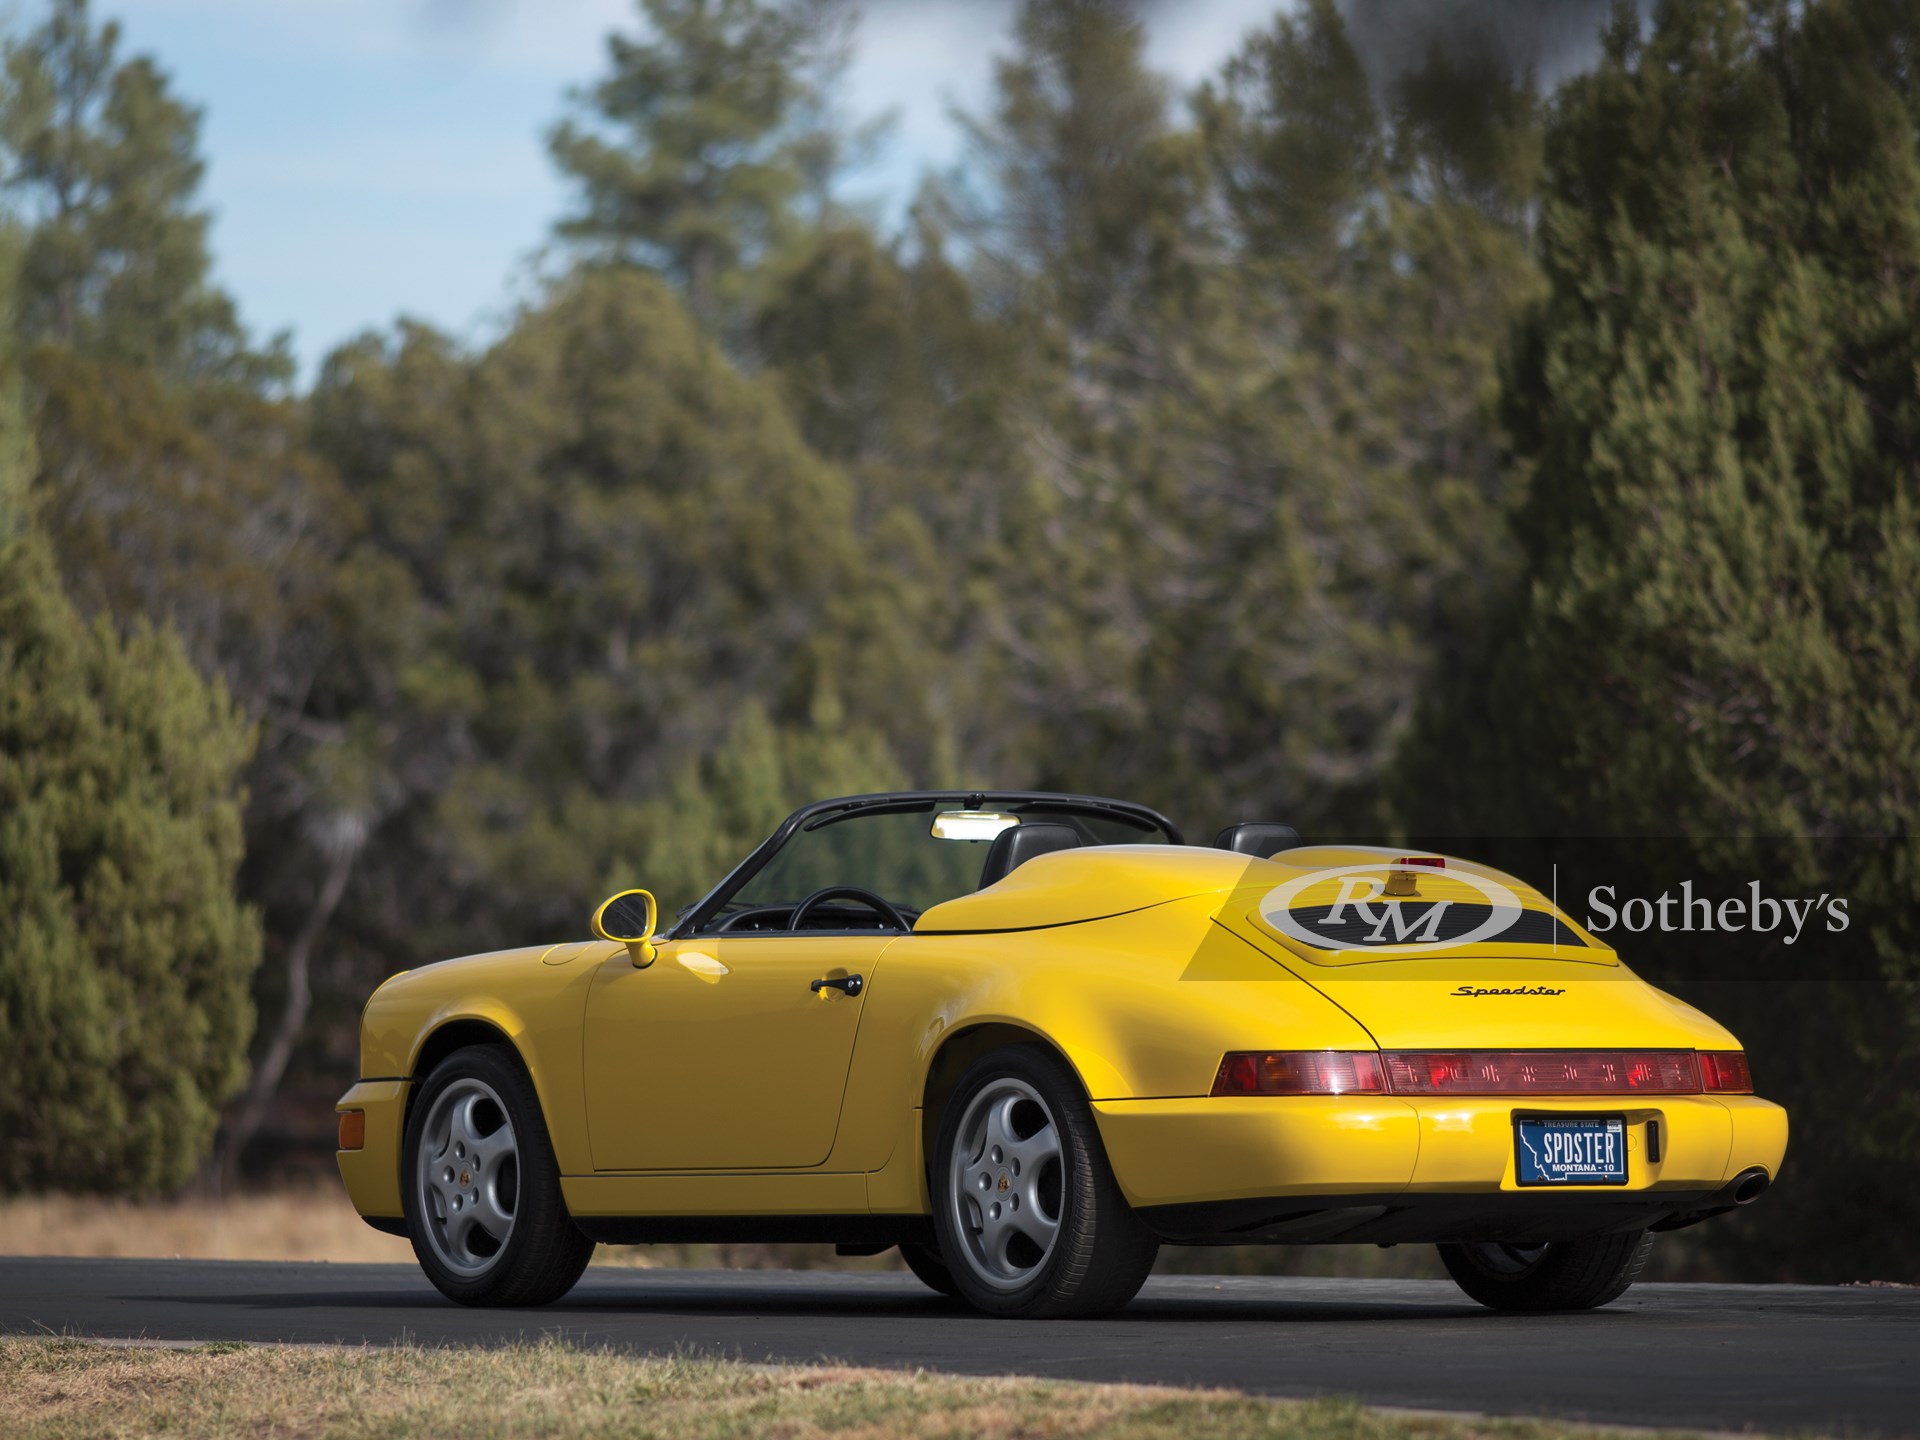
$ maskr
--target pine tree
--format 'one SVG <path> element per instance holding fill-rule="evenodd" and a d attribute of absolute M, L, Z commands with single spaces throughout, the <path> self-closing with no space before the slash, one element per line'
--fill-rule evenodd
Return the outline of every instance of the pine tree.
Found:
<path fill-rule="evenodd" d="M 1512 315 L 1537 282 L 1514 196 L 1528 181 L 1486 160 L 1502 144 L 1524 156 L 1537 112 L 1524 76 L 1484 66 L 1471 86 L 1447 82 L 1467 61 L 1438 54 L 1379 100 L 1332 4 L 1313 5 L 1253 36 L 1219 81 L 1197 95 L 1198 132 L 1179 125 L 1167 87 L 1144 66 L 1144 33 L 1126 7 L 1094 0 L 1039 0 L 1025 8 L 992 117 L 974 124 L 977 207 L 957 207 L 985 309 L 1018 338 L 1003 369 L 1000 433 L 1014 440 L 1000 503 L 1016 516 L 994 586 L 1018 719 L 1049 784 L 1125 790 L 1170 808 L 1197 830 L 1260 811 L 1316 827 L 1366 824 L 1416 693 L 1512 555 L 1494 412 L 1496 356 Z M 1440 134 L 1432 119 L 1463 92 L 1480 123 Z"/>
<path fill-rule="evenodd" d="M 196 151 L 200 114 L 175 97 L 157 64 L 144 56 L 121 62 L 117 24 L 94 26 L 87 0 L 57 0 L 42 26 L 5 49 L 6 88 L 0 99 L 0 141 L 11 161 L 5 185 L 31 232 L 21 266 L 19 327 L 28 337 L 49 339 L 93 357 L 155 369 L 170 376 L 227 376 L 255 382 L 282 380 L 290 370 L 284 348 L 264 354 L 249 350 L 231 301 L 211 283 L 206 213 L 193 207 L 204 169 Z"/>
<path fill-rule="evenodd" d="M 1542 256 L 1550 288 L 1523 328 L 1502 399 L 1532 484 L 1523 523 L 1528 566 L 1487 650 L 1432 705 L 1402 775 L 1402 804 L 1424 829 L 1498 835 L 1594 837 L 1568 851 L 1627 893 L 1653 894 L 1682 880 L 1851 899 L 1853 931 L 1789 951 L 1775 935 L 1624 939 L 1629 961 L 1688 980 L 1729 979 L 1708 1005 L 1747 1041 L 1762 1088 L 1793 1111 L 1792 1185 L 1699 1239 L 1748 1276 L 1821 1278 L 1920 1273 L 1911 1228 L 1892 1222 L 1920 1177 L 1920 1013 L 1914 918 L 1920 867 L 1912 842 L 1920 807 L 1920 401 L 1920 172 L 1913 77 L 1897 60 L 1915 41 L 1910 11 L 1842 0 L 1801 8 L 1716 2 L 1662 7 L 1650 35 L 1624 13 L 1597 72 L 1568 84 L 1550 132 Z"/>
<path fill-rule="evenodd" d="M 576 934 L 597 890 L 649 856 L 657 821 L 648 809 L 719 745 L 736 714 L 756 701 L 779 730 L 806 730 L 815 705 L 844 681 L 878 697 L 892 678 L 856 641 L 865 605 L 850 486 L 797 436 L 772 382 L 731 367 L 661 278 L 640 271 L 587 269 L 565 282 L 489 350 L 473 357 L 419 328 L 345 349 L 331 359 L 312 400 L 316 442 L 365 512 L 366 545 L 355 549 L 357 599 L 342 607 L 344 643 L 315 700 L 350 733 L 365 733 L 392 797 L 345 903 L 333 959 L 363 985 L 392 954 L 490 948 L 506 937 Z M 877 699 L 848 720 L 850 730 L 876 730 Z"/>
<path fill-rule="evenodd" d="M 730 334 L 743 306 L 747 273 L 780 247 L 797 223 L 796 207 L 834 170 L 836 146 L 817 121 L 824 100 L 818 68 L 838 55 L 842 27 L 834 6 L 802 0 L 642 0 L 643 36 L 609 35 L 607 76 L 574 98 L 580 116 L 557 125 L 548 142 L 556 163 L 579 187 L 582 207 L 560 225 L 560 233 L 594 255 L 649 266 L 668 276 L 709 332 Z"/>
<path fill-rule="evenodd" d="M 140 1194 L 175 1188 L 189 1177 L 211 1146 L 220 1106 L 242 1080 L 253 1014 L 247 989 L 261 951 L 257 916 L 233 894 L 243 844 L 237 780 L 254 739 L 219 687 L 200 680 L 171 632 L 141 624 L 124 640 L 105 622 L 85 624 L 62 593 L 49 544 L 31 523 L 24 494 L 31 449 L 11 353 L 0 357 L 0 934 L 0 1192 L 54 1188 Z"/>
<path fill-rule="evenodd" d="M 179 99 L 152 58 L 121 59 L 118 26 L 94 23 L 85 0 L 57 0 L 44 24 L 7 48 L 0 142 L 8 152 L 7 193 L 26 230 L 19 326 L 28 343 L 21 355 L 39 460 L 32 508 L 58 561 L 64 593 L 84 616 L 109 618 L 136 645 L 148 623 L 163 623 L 203 676 L 219 676 L 248 720 L 265 720 L 267 741 L 249 768 L 252 872 L 322 874 L 324 881 L 267 910 L 273 965 L 262 976 L 262 999 L 289 1017 L 304 1013 L 303 961 L 329 908 L 341 848 L 315 839 L 341 832 L 326 777 L 344 770 L 339 727 L 307 709 L 345 597 L 336 592 L 349 518 L 337 488 L 301 443 L 301 410 L 278 392 L 291 370 L 283 343 L 264 353 L 250 347 L 230 299 L 212 283 L 205 212 L 197 207 L 199 113 Z M 258 1080 L 274 1081 L 287 1023 L 273 1028 Z"/>

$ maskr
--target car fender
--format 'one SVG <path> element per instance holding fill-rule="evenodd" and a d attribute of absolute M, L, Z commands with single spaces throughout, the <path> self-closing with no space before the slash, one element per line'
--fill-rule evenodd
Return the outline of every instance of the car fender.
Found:
<path fill-rule="evenodd" d="M 475 956 L 409 971 L 383 985 L 369 1001 L 362 1023 L 362 1079 L 423 1079 L 439 1056 L 436 1041 L 454 1027 L 476 1040 L 493 1031 L 512 1047 L 532 1080 L 562 1172 L 590 1170 L 580 1063 L 580 1026 L 590 984 L 597 966 L 615 946 L 577 946 L 564 964 L 542 964 L 551 947 L 532 947 Z"/>

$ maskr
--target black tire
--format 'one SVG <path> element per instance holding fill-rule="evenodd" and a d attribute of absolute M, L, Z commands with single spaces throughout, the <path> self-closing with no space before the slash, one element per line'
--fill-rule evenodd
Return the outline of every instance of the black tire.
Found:
<path fill-rule="evenodd" d="M 439 1063 L 420 1087 L 410 1107 L 402 1161 L 402 1194 L 408 1234 L 424 1273 L 445 1296 L 465 1305 L 495 1307 L 541 1306 L 558 1299 L 574 1287 L 596 1247 L 572 1222 L 561 1195 L 558 1170 L 534 1087 L 516 1056 L 502 1046 L 482 1045 L 461 1049 Z M 437 1221 L 419 1160 L 430 1118 L 436 1117 L 436 1104 L 452 1092 L 454 1104 L 470 1095 L 490 1120 L 504 1118 L 512 1151 L 495 1167 L 499 1208 L 511 1220 L 506 1237 L 489 1256 L 475 1256 L 470 1245 L 460 1247 L 470 1262 L 463 1270 L 440 1252 L 453 1249 L 443 1221 Z"/>
<path fill-rule="evenodd" d="M 1597 1308 L 1619 1298 L 1641 1274 L 1653 1241 L 1651 1232 L 1636 1232 L 1528 1247 L 1487 1244 L 1441 1244 L 1436 1248 L 1451 1277 L 1469 1297 L 1495 1310 L 1528 1312 L 1571 1311 Z"/>
<path fill-rule="evenodd" d="M 922 1283 L 944 1297 L 955 1298 L 960 1297 L 960 1291 L 951 1271 L 939 1254 L 932 1246 L 906 1242 L 898 1247 L 907 1268 Z"/>
<path fill-rule="evenodd" d="M 942 1113 L 929 1174 L 939 1254 L 960 1295 L 980 1310 L 999 1316 L 1026 1318 L 1084 1317 L 1114 1312 L 1134 1297 L 1151 1269 L 1160 1243 L 1128 1206 L 1109 1165 L 1088 1102 L 1074 1072 L 1050 1051 L 1017 1045 L 989 1052 L 967 1070 Z M 1051 1139 L 1038 1127 L 1023 1138 L 1053 1147 L 1013 1189 L 1029 1194 L 1028 1218 L 1052 1204 L 1055 1227 L 1045 1250 L 1032 1241 L 1031 1264 L 1008 1263 L 1008 1273 L 995 1274 L 986 1251 L 984 1211 L 975 1206 L 973 1221 L 961 1218 L 974 1192 L 963 1195 L 955 1186 L 954 1164 L 963 1126 L 975 1124 L 1003 1093 L 1009 1106 L 1031 1106 L 1055 1128 Z M 1019 1166 L 1001 1167 L 983 1149 L 961 1175 L 985 1203 L 1001 1203 Z M 976 1179 L 965 1178 L 978 1165 Z"/>

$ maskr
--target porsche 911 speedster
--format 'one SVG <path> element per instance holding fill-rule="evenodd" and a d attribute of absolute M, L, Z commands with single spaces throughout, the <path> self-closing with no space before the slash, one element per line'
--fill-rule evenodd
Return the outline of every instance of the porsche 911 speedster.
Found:
<path fill-rule="evenodd" d="M 1654 1234 L 1752 1202 L 1778 1174 L 1787 1138 L 1785 1111 L 1755 1095 L 1738 1041 L 1706 1015 L 1635 977 L 1612 950 L 1516 877 L 1453 856 L 1305 843 L 1286 825 L 1242 822 L 1198 847 L 1151 808 L 1051 792 L 898 792 L 806 805 L 664 932 L 646 891 L 616 894 L 591 917 L 595 937 L 427 964 L 386 980 L 365 1007 L 358 1081 L 339 1102 L 339 1165 L 355 1207 L 375 1227 L 408 1236 L 427 1275 L 449 1297 L 475 1305 L 540 1305 L 568 1292 L 598 1244 L 746 1240 L 827 1242 L 855 1255 L 897 1247 L 922 1282 L 999 1316 L 1084 1316 L 1123 1306 L 1141 1286 L 1161 1245 L 1433 1242 L 1467 1294 L 1502 1310 L 1580 1309 L 1607 1303 L 1633 1282 Z"/>

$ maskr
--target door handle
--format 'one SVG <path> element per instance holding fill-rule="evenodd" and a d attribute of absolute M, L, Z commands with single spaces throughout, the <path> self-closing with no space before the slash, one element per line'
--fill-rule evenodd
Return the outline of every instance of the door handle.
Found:
<path fill-rule="evenodd" d="M 817 994 L 828 988 L 838 989 L 849 997 L 858 996 L 862 991 L 864 984 L 863 977 L 857 973 L 848 976 L 816 979 L 810 983 L 810 991 Z"/>

